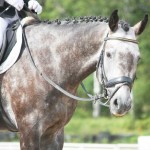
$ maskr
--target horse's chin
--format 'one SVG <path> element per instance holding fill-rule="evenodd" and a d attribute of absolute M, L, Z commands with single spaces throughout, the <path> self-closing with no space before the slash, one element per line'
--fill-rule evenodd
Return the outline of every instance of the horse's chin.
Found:
<path fill-rule="evenodd" d="M 110 113 L 114 116 L 118 117 L 122 117 L 122 116 L 126 115 L 126 114 L 129 110 L 129 108 L 126 108 L 126 110 L 123 108 L 118 108 L 110 105 Z"/>
<path fill-rule="evenodd" d="M 112 115 L 116 117 L 123 117 L 127 112 L 121 114 L 113 112 L 111 112 Z"/>

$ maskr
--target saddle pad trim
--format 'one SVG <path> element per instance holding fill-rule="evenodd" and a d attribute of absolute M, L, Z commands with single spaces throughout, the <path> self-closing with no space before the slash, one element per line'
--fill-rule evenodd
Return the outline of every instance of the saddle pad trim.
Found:
<path fill-rule="evenodd" d="M 21 25 L 20 25 L 17 30 L 16 32 L 16 36 L 17 42 L 10 53 L 6 60 L 0 65 L 0 74 L 1 74 L 8 70 L 17 60 L 19 56 L 22 44 L 22 29 Z"/>
<path fill-rule="evenodd" d="M 3 55 L 5 51 L 6 46 L 6 42 L 2 42 L 2 45 L 0 53 L 0 62 L 2 59 Z M 3 41 L 6 41 L 6 32 L 3 37 Z"/>

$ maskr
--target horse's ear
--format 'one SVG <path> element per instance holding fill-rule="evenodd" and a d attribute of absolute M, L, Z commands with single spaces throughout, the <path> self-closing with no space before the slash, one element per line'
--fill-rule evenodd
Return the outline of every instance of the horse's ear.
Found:
<path fill-rule="evenodd" d="M 115 32 L 117 30 L 118 26 L 119 17 L 118 16 L 118 10 L 114 10 L 111 15 L 109 21 L 109 26 L 112 32 Z"/>
<path fill-rule="evenodd" d="M 144 30 L 148 21 L 148 15 L 147 13 L 144 17 L 144 19 L 136 24 L 137 25 L 133 25 L 135 26 L 133 27 L 136 35 L 140 35 Z"/>

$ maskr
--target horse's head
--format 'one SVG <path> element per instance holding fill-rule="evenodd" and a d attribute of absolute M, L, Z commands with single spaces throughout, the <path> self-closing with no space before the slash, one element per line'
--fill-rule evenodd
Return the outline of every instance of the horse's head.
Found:
<path fill-rule="evenodd" d="M 121 116 L 125 114 L 131 107 L 131 91 L 134 80 L 136 76 L 136 71 L 138 62 L 140 58 L 140 53 L 137 40 L 136 41 L 136 36 L 142 33 L 147 23 L 148 19 L 148 15 L 145 15 L 144 19 L 138 23 L 133 27 L 130 27 L 127 23 L 123 22 L 119 22 L 119 18 L 117 12 L 117 10 L 115 10 L 110 17 L 109 24 L 108 22 L 109 29 L 105 36 L 103 44 L 101 48 L 101 54 L 99 60 L 97 71 L 99 80 L 104 87 L 106 89 L 108 98 L 110 102 L 110 109 L 111 113 L 117 116 Z"/>

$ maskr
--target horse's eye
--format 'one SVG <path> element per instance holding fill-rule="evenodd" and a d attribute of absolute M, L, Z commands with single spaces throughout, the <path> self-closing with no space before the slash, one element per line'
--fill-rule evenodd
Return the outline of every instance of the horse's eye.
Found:
<path fill-rule="evenodd" d="M 106 55 L 108 58 L 111 58 L 111 53 L 109 52 L 107 52 Z"/>

